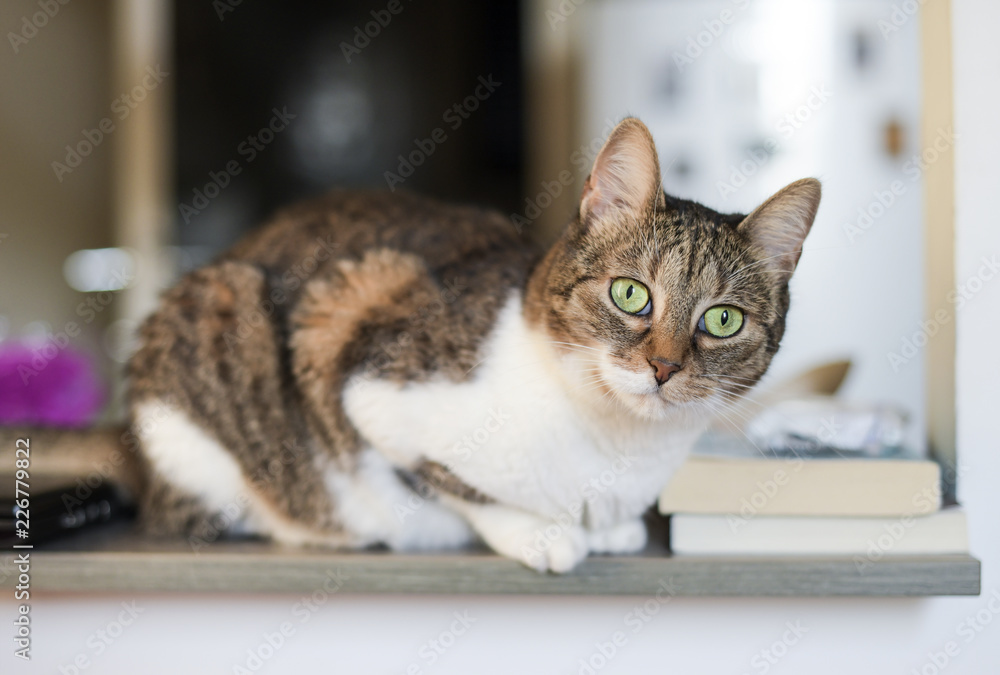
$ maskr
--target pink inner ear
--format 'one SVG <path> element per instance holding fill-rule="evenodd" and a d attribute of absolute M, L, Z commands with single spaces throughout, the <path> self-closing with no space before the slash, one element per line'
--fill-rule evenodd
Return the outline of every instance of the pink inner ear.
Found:
<path fill-rule="evenodd" d="M 589 174 L 586 179 L 583 188 L 581 196 L 581 203 L 584 211 L 590 210 L 591 203 L 596 197 L 597 188 L 594 184 L 593 174 Z"/>
<path fill-rule="evenodd" d="M 628 204 L 622 198 L 606 199 L 602 191 L 594 178 L 593 173 L 586 178 L 581 198 L 581 208 L 582 212 L 594 215 L 600 217 L 611 207 L 622 209 L 628 209 Z"/>

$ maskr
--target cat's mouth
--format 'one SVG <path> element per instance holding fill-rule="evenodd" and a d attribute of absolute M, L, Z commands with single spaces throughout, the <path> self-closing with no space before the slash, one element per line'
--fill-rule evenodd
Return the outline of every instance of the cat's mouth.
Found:
<path fill-rule="evenodd" d="M 637 372 L 616 365 L 606 364 L 600 371 L 598 377 L 604 386 L 595 388 L 602 401 L 612 406 L 619 412 L 626 410 L 641 418 L 652 419 L 661 419 L 668 416 L 680 407 L 684 407 L 692 401 L 685 393 L 684 382 L 679 380 L 659 385 L 651 374 Z"/>
<path fill-rule="evenodd" d="M 652 369 L 639 371 L 607 354 L 594 358 L 576 353 L 564 355 L 565 363 L 575 374 L 573 390 L 576 396 L 590 400 L 591 404 L 612 414 L 620 415 L 625 412 L 641 419 L 660 420 L 670 417 L 680 409 L 689 408 L 707 393 L 692 390 L 690 378 L 679 372 L 662 385 L 657 383 Z"/>

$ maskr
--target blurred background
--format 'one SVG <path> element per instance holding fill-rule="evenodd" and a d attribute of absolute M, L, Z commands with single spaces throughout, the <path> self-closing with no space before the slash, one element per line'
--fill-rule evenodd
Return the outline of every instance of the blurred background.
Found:
<path fill-rule="evenodd" d="M 549 242 L 571 215 L 592 160 L 612 125 L 628 113 L 642 118 L 656 136 L 666 190 L 725 212 L 748 211 L 791 180 L 814 175 L 824 183 L 824 201 L 793 282 L 793 301 L 786 340 L 769 376 L 772 382 L 833 359 L 849 358 L 854 365 L 842 393 L 847 399 L 894 406 L 910 416 L 908 444 L 924 446 L 924 366 L 922 357 L 905 356 L 906 339 L 921 330 L 924 308 L 919 22 L 893 16 L 889 0 L 654 0 L 497 3 L 433 2 L 221 2 L 67 3 L 50 16 L 36 2 L 5 2 L 0 11 L 11 51 L 0 63 L 6 95 L 0 107 L 0 314 L 5 421 L 31 421 L 31 400 L 55 414 L 35 421 L 76 426 L 121 416 L 121 368 L 132 347 L 131 334 L 160 291 L 184 272 L 207 261 L 283 205 L 339 185 L 412 189 L 445 199 L 489 205 L 509 214 L 528 236 Z"/>

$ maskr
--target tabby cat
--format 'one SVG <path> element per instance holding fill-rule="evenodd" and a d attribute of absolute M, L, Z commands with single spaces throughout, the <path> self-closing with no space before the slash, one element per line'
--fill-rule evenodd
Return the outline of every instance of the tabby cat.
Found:
<path fill-rule="evenodd" d="M 642 122 L 628 117 L 615 128 L 596 159 L 575 215 L 549 251 L 537 251 L 498 213 L 403 194 L 339 191 L 287 210 L 206 267 L 184 276 L 141 328 L 141 346 L 130 363 L 130 409 L 151 479 L 142 510 L 149 529 L 208 541 L 222 532 L 257 534 L 286 544 L 352 548 L 383 544 L 394 550 L 458 547 L 481 539 L 496 551 L 540 571 L 567 572 L 591 552 L 625 553 L 643 548 L 647 535 L 641 518 L 714 414 L 757 383 L 780 345 L 789 302 L 788 283 L 821 200 L 818 180 L 804 179 L 785 187 L 749 215 L 725 215 L 663 192 L 654 140 Z"/>

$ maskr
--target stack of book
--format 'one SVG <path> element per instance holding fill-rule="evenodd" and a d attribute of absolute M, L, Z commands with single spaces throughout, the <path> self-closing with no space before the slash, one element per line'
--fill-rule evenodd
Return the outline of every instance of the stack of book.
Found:
<path fill-rule="evenodd" d="M 940 466 L 934 461 L 897 452 L 875 457 L 841 454 L 813 456 L 762 452 L 753 447 L 715 441 L 702 442 L 665 488 L 659 500 L 659 512 L 670 516 L 670 549 L 677 554 L 855 555 L 869 561 L 896 554 L 956 554 L 968 552 L 965 512 L 955 504 L 942 505 Z"/>

